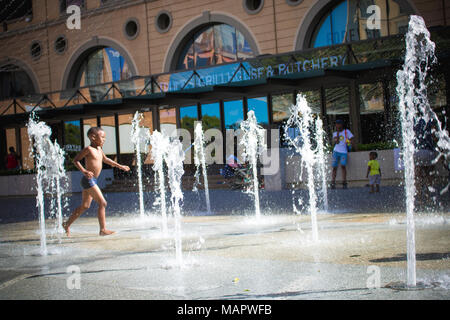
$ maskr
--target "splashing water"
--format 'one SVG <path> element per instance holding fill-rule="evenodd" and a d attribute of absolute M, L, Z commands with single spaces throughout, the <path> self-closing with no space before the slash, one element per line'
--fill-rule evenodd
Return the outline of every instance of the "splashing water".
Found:
<path fill-rule="evenodd" d="M 327 177 L 328 177 L 327 171 L 328 169 L 327 165 L 327 161 L 328 155 L 326 151 L 326 147 L 325 132 L 323 128 L 323 123 L 321 117 L 316 117 L 315 122 L 315 136 L 317 145 L 315 152 L 317 156 L 317 163 L 321 185 L 321 192 L 323 207 L 324 211 L 328 211 L 329 207 L 328 206 Z"/>
<path fill-rule="evenodd" d="M 154 203 L 160 205 L 162 218 L 162 227 L 163 233 L 166 237 L 168 232 L 167 223 L 167 217 L 166 196 L 164 170 L 164 163 L 167 167 L 169 188 L 171 193 L 170 199 L 171 207 L 171 212 L 173 213 L 175 225 L 174 235 L 175 239 L 176 265 L 183 266 L 181 227 L 181 207 L 184 195 L 181 188 L 182 178 L 184 171 L 184 164 L 185 154 L 183 150 L 183 146 L 179 139 L 174 137 L 168 137 L 161 133 L 155 130 L 150 137 L 150 143 L 152 147 L 152 158 L 154 161 L 153 169 L 155 172 L 155 183 L 158 187 L 159 198 Z"/>
<path fill-rule="evenodd" d="M 202 168 L 202 172 L 204 184 L 207 213 L 210 213 L 211 211 L 209 192 L 207 172 L 204 147 L 205 145 L 204 135 L 202 127 L 202 123 L 200 121 L 196 123 L 194 134 L 195 135 L 194 142 L 194 161 L 196 168 L 195 178 L 194 191 L 196 191 L 197 185 L 201 182 L 199 181 L 200 175 L 200 165 Z"/>
<path fill-rule="evenodd" d="M 240 128 L 243 133 L 240 143 L 243 147 L 243 151 L 242 158 L 244 162 L 248 161 L 252 172 L 252 185 L 249 189 L 248 192 L 252 194 L 254 198 L 255 208 L 255 214 L 256 218 L 260 218 L 261 214 L 260 210 L 259 191 L 259 185 L 257 173 L 257 163 L 258 159 L 266 149 L 265 138 L 265 130 L 257 124 L 257 121 L 253 110 L 248 111 L 247 120 L 241 122 Z"/>
<path fill-rule="evenodd" d="M 183 193 L 181 187 L 181 183 L 184 172 L 183 163 L 185 155 L 182 144 L 178 138 L 171 138 L 170 144 L 167 147 L 164 155 L 168 170 L 169 184 L 171 195 L 171 208 L 174 216 L 175 224 L 175 239 L 176 261 L 178 266 L 182 266 L 183 262 L 182 253 L 181 223 L 181 207 L 183 199 Z"/>
<path fill-rule="evenodd" d="M 167 213 L 166 196 L 166 192 L 164 170 L 164 158 L 167 149 L 170 143 L 169 138 L 165 136 L 156 129 L 150 137 L 150 143 L 152 148 L 151 152 L 152 160 L 154 161 L 153 168 L 155 175 L 155 183 L 157 194 L 154 206 L 159 206 L 160 208 L 162 223 L 162 231 L 165 236 L 167 236 L 168 229 L 167 224 Z"/>
<path fill-rule="evenodd" d="M 34 119 L 34 115 L 31 115 L 27 127 L 31 147 L 30 150 L 30 156 L 35 157 L 37 172 L 36 178 L 37 190 L 37 206 L 39 211 L 40 239 L 41 255 L 48 255 L 46 239 L 44 197 L 46 192 L 56 197 L 56 200 L 51 200 L 55 204 L 50 206 L 50 214 L 56 217 L 56 228 L 58 236 L 63 233 L 62 224 L 62 197 L 64 189 L 60 183 L 67 179 L 64 167 L 64 152 L 55 140 L 53 144 L 50 139 L 51 133 L 51 129 L 43 122 L 39 122 Z"/>
<path fill-rule="evenodd" d="M 406 199 L 407 241 L 407 287 L 416 287 L 416 267 L 414 205 L 416 192 L 415 179 L 415 169 L 414 156 L 417 151 L 415 126 L 421 121 L 428 124 L 431 120 L 436 127 L 431 131 L 438 139 L 438 155 L 434 161 L 435 164 L 441 157 L 445 157 L 448 161 L 450 157 L 450 139 L 447 131 L 443 129 L 439 119 L 430 106 L 427 95 L 427 84 L 426 79 L 431 65 L 436 63 L 435 50 L 435 43 L 431 41 L 429 32 L 422 17 L 418 16 L 411 16 L 408 31 L 406 35 L 406 52 L 403 68 L 397 72 L 397 93 L 399 97 L 399 105 L 402 139 L 401 149 L 404 166 Z"/>
<path fill-rule="evenodd" d="M 297 104 L 290 107 L 290 116 L 285 125 L 285 137 L 288 142 L 290 147 L 294 149 L 297 154 L 301 156 L 301 169 L 299 175 L 299 180 L 303 180 L 303 170 L 306 170 L 306 178 L 309 195 L 309 209 L 311 217 L 312 233 L 313 241 L 318 241 L 317 210 L 318 212 L 318 199 L 315 187 L 316 183 L 316 179 L 314 172 L 314 168 L 320 168 L 320 174 L 322 181 L 325 179 L 326 171 L 325 162 L 324 158 L 325 154 L 323 144 L 323 129 L 321 120 L 314 120 L 311 108 L 310 108 L 306 99 L 302 94 L 297 94 Z M 299 134 L 294 137 L 287 134 L 289 128 L 298 128 Z M 317 147 L 314 149 L 312 139 L 315 136 L 317 140 Z M 324 186 L 322 185 L 322 191 L 326 186 L 326 181 Z M 325 195 L 327 194 L 325 190 Z"/>
<path fill-rule="evenodd" d="M 142 161 L 141 157 L 142 151 L 145 151 L 147 143 L 149 139 L 149 130 L 140 126 L 140 123 L 143 119 L 143 115 L 137 111 L 134 116 L 132 121 L 131 140 L 135 147 L 137 168 L 138 172 L 139 199 L 140 218 L 142 219 L 145 217 L 144 198 L 143 192 L 142 165 Z"/>

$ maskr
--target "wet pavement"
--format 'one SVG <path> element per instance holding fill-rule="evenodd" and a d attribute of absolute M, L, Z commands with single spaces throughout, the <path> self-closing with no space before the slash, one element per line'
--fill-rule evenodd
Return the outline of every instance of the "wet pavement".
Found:
<path fill-rule="evenodd" d="M 156 213 L 149 210 L 149 217 L 143 221 L 131 210 L 108 216 L 108 227 L 118 232 L 110 237 L 98 237 L 98 219 L 89 216 L 78 219 L 71 229 L 73 237 L 67 238 L 54 232 L 54 220 L 47 220 L 48 256 L 40 256 L 38 225 L 37 221 L 0 224 L 0 299 L 450 299 L 450 214 L 446 211 L 416 214 L 417 278 L 429 288 L 418 290 L 396 290 L 386 287 L 394 283 L 406 281 L 406 229 L 404 213 L 398 212 L 385 213 L 369 212 L 338 214 L 318 214 L 319 242 L 312 242 L 309 216 L 289 214 L 275 207 L 259 220 L 255 220 L 249 209 L 248 215 L 195 215 L 193 211 L 182 220 L 183 261 L 181 265 L 176 262 L 173 235 L 173 221 L 169 219 L 169 236 L 161 233 L 161 221 Z"/>

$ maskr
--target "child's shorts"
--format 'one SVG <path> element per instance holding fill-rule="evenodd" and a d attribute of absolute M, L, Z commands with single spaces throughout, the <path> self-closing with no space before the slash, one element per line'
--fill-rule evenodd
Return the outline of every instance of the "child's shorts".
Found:
<path fill-rule="evenodd" d="M 380 185 L 381 180 L 381 176 L 378 174 L 374 175 L 370 175 L 369 178 L 369 184 L 372 185 Z"/>
<path fill-rule="evenodd" d="M 88 189 L 94 187 L 96 184 L 97 186 L 97 181 L 95 177 L 93 177 L 90 179 L 89 179 L 84 176 L 83 176 L 81 180 L 81 185 L 83 189 Z"/>
<path fill-rule="evenodd" d="M 347 164 L 347 160 L 348 154 L 346 153 L 341 153 L 334 151 L 332 155 L 332 159 L 333 159 L 332 163 L 332 167 L 334 168 L 338 167 L 339 163 L 340 163 L 341 166 L 346 166 Z"/>

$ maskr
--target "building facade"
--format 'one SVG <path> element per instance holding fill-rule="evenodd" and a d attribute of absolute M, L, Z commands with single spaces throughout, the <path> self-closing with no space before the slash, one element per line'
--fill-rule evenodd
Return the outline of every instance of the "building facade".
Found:
<path fill-rule="evenodd" d="M 330 134 L 336 119 L 343 119 L 354 134 L 358 144 L 391 143 L 396 133 L 396 113 L 395 74 L 402 62 L 404 45 L 402 36 L 407 30 L 410 15 L 422 15 L 436 42 L 439 63 L 433 70 L 429 93 L 431 104 L 445 120 L 448 108 L 450 73 L 448 67 L 450 2 L 444 0 L 186 0 L 10 0 L 1 14 L 2 28 L 0 35 L 0 148 L 3 159 L 11 145 L 22 155 L 21 162 L 23 169 L 33 169 L 33 161 L 28 157 L 29 143 L 25 125 L 30 111 L 36 111 L 40 118 L 51 125 L 55 136 L 65 149 L 70 158 L 85 145 L 85 134 L 91 126 L 102 125 L 107 133 L 108 142 L 104 149 L 108 156 L 133 165 L 133 148 L 129 140 L 132 115 L 139 109 L 144 115 L 144 125 L 151 130 L 156 129 L 170 133 L 174 128 L 184 128 L 192 132 L 194 120 L 202 121 L 205 129 L 216 129 L 223 133 L 223 160 L 236 151 L 225 146 L 228 139 L 235 139 L 226 132 L 237 128 L 249 110 L 254 110 L 260 124 L 269 129 L 279 129 L 288 116 L 289 105 L 294 103 L 297 92 L 305 94 L 315 113 L 323 118 L 327 130 Z M 152 163 L 149 156 L 144 162 Z"/>

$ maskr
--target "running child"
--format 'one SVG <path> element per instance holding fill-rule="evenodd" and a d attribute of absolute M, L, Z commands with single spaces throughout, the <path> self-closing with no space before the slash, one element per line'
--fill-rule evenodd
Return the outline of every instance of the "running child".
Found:
<path fill-rule="evenodd" d="M 81 185 L 83 189 L 82 196 L 82 202 L 80 206 L 76 208 L 67 221 L 63 223 L 63 228 L 65 229 L 67 236 L 70 236 L 70 226 L 79 216 L 89 208 L 93 199 L 98 203 L 98 217 L 100 228 L 99 236 L 104 236 L 113 234 L 115 232 L 106 229 L 106 224 L 105 211 L 107 204 L 100 189 L 97 184 L 97 179 L 101 172 L 103 163 L 107 164 L 125 171 L 129 171 L 131 169 L 127 166 L 121 165 L 114 161 L 106 157 L 102 149 L 106 139 L 105 133 L 101 127 L 92 127 L 88 130 L 87 135 L 90 141 L 90 145 L 77 154 L 73 161 L 75 165 L 83 174 L 81 181 Z M 82 166 L 81 161 L 83 158 L 85 161 L 85 167 Z"/>

